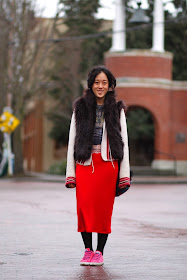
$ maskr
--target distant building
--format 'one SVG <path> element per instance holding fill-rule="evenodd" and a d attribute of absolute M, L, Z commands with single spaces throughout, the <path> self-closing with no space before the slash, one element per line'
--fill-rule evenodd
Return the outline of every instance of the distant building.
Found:
<path fill-rule="evenodd" d="M 161 53 L 154 52 L 147 50 L 136 50 L 117 53 L 107 53 L 105 57 L 106 59 L 106 65 L 114 74 L 117 79 L 117 90 L 119 99 L 124 99 L 128 107 L 140 107 L 149 111 L 153 117 L 155 131 L 154 150 L 154 158 L 152 164 L 152 168 L 163 170 L 176 170 L 177 174 L 187 174 L 187 120 L 186 116 L 187 94 L 187 81 L 171 81 L 172 67 L 172 54 L 167 52 Z"/>
<path fill-rule="evenodd" d="M 122 5 L 122 0 L 116 0 L 117 12 L 117 16 L 114 22 L 113 44 L 111 50 L 105 56 L 105 64 L 113 73 L 117 79 L 117 91 L 119 99 L 124 99 L 128 107 L 138 107 L 143 108 L 150 112 L 153 118 L 155 132 L 153 160 L 151 165 L 154 169 L 163 170 L 175 170 L 177 174 L 187 175 L 187 119 L 186 115 L 187 93 L 187 81 L 172 81 L 172 54 L 164 51 L 162 26 L 160 30 L 154 30 L 153 46 L 152 50 L 138 50 L 126 51 L 125 42 L 125 31 L 122 37 L 118 31 L 125 29 L 123 18 L 119 19 L 120 15 L 124 16 L 120 9 Z M 51 105 L 51 99 L 42 99 L 38 101 L 32 101 L 28 106 L 28 113 L 25 119 L 23 133 L 24 166 L 26 170 L 39 171 L 47 171 L 51 164 L 62 158 L 66 158 L 66 147 L 59 150 L 54 141 L 48 137 L 51 124 L 47 119 L 44 114 Z M 160 6 L 162 0 L 155 0 L 155 4 L 159 1 Z M 107 26 L 111 26 L 111 22 L 107 22 Z M 158 19 L 154 14 L 154 20 Z"/>

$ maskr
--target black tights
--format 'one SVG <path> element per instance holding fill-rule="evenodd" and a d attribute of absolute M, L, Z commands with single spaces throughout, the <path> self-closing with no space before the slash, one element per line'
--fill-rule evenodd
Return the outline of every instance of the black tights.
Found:
<path fill-rule="evenodd" d="M 95 249 L 99 251 L 103 254 L 104 247 L 106 243 L 108 236 L 108 234 L 106 234 L 98 233 L 97 244 L 97 249 Z M 88 248 L 93 251 L 92 242 L 92 233 L 90 232 L 81 232 L 81 233 L 85 247 L 86 248 Z"/>

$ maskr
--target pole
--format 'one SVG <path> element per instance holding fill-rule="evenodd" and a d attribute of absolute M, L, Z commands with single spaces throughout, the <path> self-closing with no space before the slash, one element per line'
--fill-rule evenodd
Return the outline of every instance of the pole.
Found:
<path fill-rule="evenodd" d="M 4 141 L 5 139 L 8 155 L 8 175 L 11 176 L 13 175 L 13 157 L 14 155 L 12 153 L 11 138 L 11 133 L 4 133 Z M 7 112 L 12 113 L 12 110 L 10 106 L 9 106 L 8 106 L 3 108 L 3 112 L 9 111 Z M 9 97 L 9 101 L 7 102 L 8 104 L 9 105 L 10 99 L 10 94 Z"/>
<path fill-rule="evenodd" d="M 11 176 L 13 175 L 13 165 L 12 160 L 13 160 L 12 156 L 13 157 L 12 153 L 11 140 L 11 134 L 7 133 L 5 133 L 5 138 L 7 143 L 8 157 L 8 175 Z"/>

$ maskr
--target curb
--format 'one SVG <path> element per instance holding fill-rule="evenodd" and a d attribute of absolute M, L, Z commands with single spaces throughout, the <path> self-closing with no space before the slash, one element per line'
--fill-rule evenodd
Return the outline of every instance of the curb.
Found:
<path fill-rule="evenodd" d="M 167 177 L 163 178 L 156 177 L 152 178 L 141 178 L 141 176 L 136 177 L 134 176 L 132 183 L 133 185 L 138 184 L 187 184 L 187 180 L 186 176 L 185 178 L 179 177 L 181 178 L 171 178 Z M 7 177 L 1 178 L 0 181 L 7 180 L 19 182 L 20 181 L 40 182 L 57 183 L 65 183 L 65 175 L 60 178 L 59 174 L 58 176 L 53 175 L 53 176 L 46 175 L 42 176 L 41 175 L 39 176 L 34 176 L 16 177 L 11 177 L 13 178 Z"/>

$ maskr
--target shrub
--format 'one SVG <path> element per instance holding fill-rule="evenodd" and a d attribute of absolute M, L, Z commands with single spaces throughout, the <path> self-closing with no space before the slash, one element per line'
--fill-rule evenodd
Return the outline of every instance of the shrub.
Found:
<path fill-rule="evenodd" d="M 65 159 L 52 165 L 50 167 L 48 171 L 49 174 L 60 175 L 65 175 L 66 171 L 67 160 Z"/>

